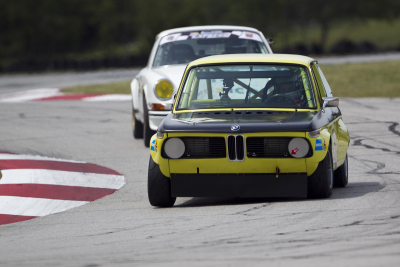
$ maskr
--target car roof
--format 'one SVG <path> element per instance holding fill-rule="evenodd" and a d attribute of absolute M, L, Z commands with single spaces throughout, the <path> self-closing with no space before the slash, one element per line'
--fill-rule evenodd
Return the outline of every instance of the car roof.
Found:
<path fill-rule="evenodd" d="M 208 26 L 198 26 L 184 27 L 171 29 L 160 32 L 157 36 L 157 38 L 161 38 L 161 37 L 175 33 L 188 32 L 196 31 L 213 30 L 234 30 L 247 31 L 258 32 L 260 31 L 254 28 L 241 26 L 218 25 L 210 25 Z"/>
<path fill-rule="evenodd" d="M 289 54 L 226 54 L 224 55 L 218 55 L 205 57 L 195 60 L 188 64 L 188 67 L 199 65 L 205 65 L 223 63 L 284 63 L 297 64 L 309 66 L 312 61 L 316 61 L 314 59 L 306 56 Z"/>

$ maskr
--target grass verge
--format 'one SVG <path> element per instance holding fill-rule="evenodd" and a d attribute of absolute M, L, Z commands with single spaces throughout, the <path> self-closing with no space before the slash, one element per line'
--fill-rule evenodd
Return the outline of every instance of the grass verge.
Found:
<path fill-rule="evenodd" d="M 400 65 L 400 61 L 388 61 L 384 62 L 366 63 L 355 64 L 333 65 L 322 65 L 321 67 L 332 89 L 334 96 L 343 97 L 400 97 L 400 77 L 399 73 Z M 65 93 L 107 94 L 130 94 L 130 80 L 120 82 L 105 84 L 72 87 L 61 90 Z"/>
<path fill-rule="evenodd" d="M 82 86 L 77 86 L 66 88 L 61 91 L 64 93 L 85 94 L 129 94 L 131 93 L 130 86 L 131 80 L 127 80 L 127 81 L 116 82 L 112 83 Z"/>
<path fill-rule="evenodd" d="M 322 65 L 321 68 L 329 83 L 334 96 L 343 97 L 400 97 L 400 77 L 399 73 L 400 65 L 400 61 L 388 61 L 384 62 L 365 63 L 355 64 L 333 65 Z"/>

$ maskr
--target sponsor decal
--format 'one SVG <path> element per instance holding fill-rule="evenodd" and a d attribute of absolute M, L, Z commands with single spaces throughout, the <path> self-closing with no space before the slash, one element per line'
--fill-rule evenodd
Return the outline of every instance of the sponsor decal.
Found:
<path fill-rule="evenodd" d="M 260 36 L 257 34 L 249 32 L 237 31 L 220 31 L 216 30 L 218 31 L 203 31 L 199 32 L 197 31 L 193 32 L 189 32 L 177 33 L 165 36 L 161 39 L 160 44 L 161 45 L 171 42 L 192 39 L 197 39 L 220 38 L 234 38 L 254 40 L 254 41 L 263 42 Z"/>
<path fill-rule="evenodd" d="M 157 144 L 156 146 L 156 140 L 154 139 L 151 143 L 150 151 L 151 150 L 152 151 L 156 151 L 154 152 L 158 151 L 156 149 Z"/>
<path fill-rule="evenodd" d="M 316 139 L 315 150 L 316 151 L 322 151 L 323 149 L 322 143 L 322 139 Z"/>

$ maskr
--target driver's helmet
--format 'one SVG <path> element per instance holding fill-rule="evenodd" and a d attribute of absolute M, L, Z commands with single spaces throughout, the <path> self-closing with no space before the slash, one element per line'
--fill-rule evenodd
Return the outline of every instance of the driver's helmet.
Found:
<path fill-rule="evenodd" d="M 297 88 L 296 89 L 296 84 L 294 79 L 291 75 L 290 77 L 280 77 L 276 78 L 275 83 L 275 84 L 277 88 L 277 92 L 279 95 L 286 96 L 291 98 L 296 99 L 300 98 L 301 94 L 301 89 Z"/>
<path fill-rule="evenodd" d="M 232 88 L 234 85 L 233 80 L 230 78 L 227 78 L 223 79 L 223 84 L 225 88 Z"/>
<path fill-rule="evenodd" d="M 226 39 L 225 46 L 225 54 L 233 54 L 246 53 L 247 51 L 247 44 L 245 40 L 233 38 L 228 38 L 230 39 Z"/>

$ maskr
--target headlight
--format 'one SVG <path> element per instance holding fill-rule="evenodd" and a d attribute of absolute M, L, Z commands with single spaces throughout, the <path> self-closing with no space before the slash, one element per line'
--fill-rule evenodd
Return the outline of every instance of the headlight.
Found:
<path fill-rule="evenodd" d="M 185 150 L 185 145 L 183 141 L 181 139 L 177 138 L 171 138 L 166 141 L 164 145 L 164 150 L 166 154 L 169 158 L 175 159 L 179 158 L 184 154 Z"/>
<path fill-rule="evenodd" d="M 290 155 L 296 158 L 300 158 L 304 157 L 308 154 L 309 150 L 309 145 L 307 141 L 303 138 L 293 138 L 289 143 L 288 148 Z"/>
<path fill-rule="evenodd" d="M 174 89 L 173 90 L 173 86 L 170 81 L 165 80 L 161 80 L 159 81 L 158 81 L 155 87 L 155 92 L 157 97 L 161 99 L 168 99 L 172 96 Z"/>

